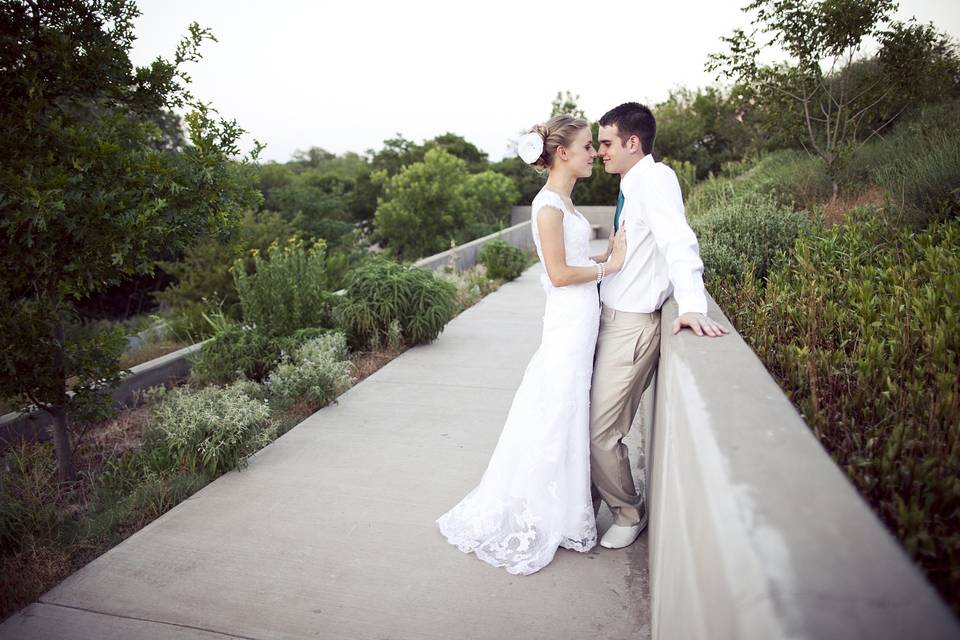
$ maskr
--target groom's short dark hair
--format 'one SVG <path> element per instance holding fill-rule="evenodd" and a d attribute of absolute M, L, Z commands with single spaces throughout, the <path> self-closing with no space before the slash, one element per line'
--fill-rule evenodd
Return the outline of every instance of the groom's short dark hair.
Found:
<path fill-rule="evenodd" d="M 615 107 L 603 115 L 599 121 L 600 126 L 616 125 L 621 142 L 625 144 L 632 134 L 638 136 L 642 151 L 646 155 L 652 152 L 656 135 L 656 121 L 650 109 L 644 105 L 634 102 L 628 102 Z"/>

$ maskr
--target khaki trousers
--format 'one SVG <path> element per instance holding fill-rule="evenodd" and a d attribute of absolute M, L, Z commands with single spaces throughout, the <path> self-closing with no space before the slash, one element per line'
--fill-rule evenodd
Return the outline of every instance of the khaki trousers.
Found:
<path fill-rule="evenodd" d="M 630 465 L 627 446 L 621 441 L 629 431 L 638 410 L 642 393 L 649 384 L 659 359 L 660 343 L 660 312 L 646 313 L 621 312 L 603 305 L 597 343 L 591 389 L 591 438 L 590 455 L 592 492 L 595 510 L 599 508 L 600 499 L 606 502 L 614 516 L 614 524 L 625 526 L 637 525 L 640 521 L 640 510 L 644 497 L 637 494 Z"/>

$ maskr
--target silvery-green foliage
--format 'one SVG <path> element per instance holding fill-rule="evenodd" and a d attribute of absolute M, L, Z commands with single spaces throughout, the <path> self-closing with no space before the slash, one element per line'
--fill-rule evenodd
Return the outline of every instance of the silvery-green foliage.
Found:
<path fill-rule="evenodd" d="M 402 347 L 402 331 L 398 320 L 394 319 L 388 327 L 386 340 L 387 346 L 390 350 L 397 351 Z"/>
<path fill-rule="evenodd" d="M 441 279 L 452 284 L 456 287 L 456 302 L 458 309 L 462 310 L 470 307 L 497 288 L 498 282 L 488 277 L 486 267 L 482 264 L 477 264 L 472 268 L 462 272 L 455 269 L 445 271 L 436 275 Z"/>
<path fill-rule="evenodd" d="M 156 410 L 154 427 L 158 441 L 184 467 L 191 470 L 203 469 L 215 475 L 245 465 L 249 456 L 270 442 L 276 432 L 270 417 L 270 410 L 266 401 L 252 398 L 243 384 L 224 387 L 212 386 L 197 390 L 172 390 Z"/>
<path fill-rule="evenodd" d="M 282 408 L 287 407 L 300 400 L 305 400 L 321 408 L 331 402 L 341 393 L 351 386 L 351 364 L 347 358 L 346 338 L 342 333 L 331 333 L 307 341 L 294 352 L 293 357 L 279 365 L 271 374 L 267 383 L 271 396 L 278 407 Z"/>
<path fill-rule="evenodd" d="M 796 239 L 810 228 L 805 214 L 782 205 L 770 196 L 755 195 L 734 198 L 715 206 L 699 216 L 690 219 L 690 224 L 700 242 L 700 254 L 705 266 L 705 275 L 708 281 L 731 278 L 740 282 L 746 273 L 752 272 L 759 278 L 764 277 L 779 253 L 789 253 Z"/>

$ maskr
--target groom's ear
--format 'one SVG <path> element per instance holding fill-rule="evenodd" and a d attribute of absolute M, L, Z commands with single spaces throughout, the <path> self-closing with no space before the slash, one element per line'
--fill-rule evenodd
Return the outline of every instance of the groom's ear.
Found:
<path fill-rule="evenodd" d="M 636 135 L 632 135 L 628 138 L 627 145 L 628 149 L 630 153 L 635 153 L 641 149 L 641 143 L 639 137 Z"/>

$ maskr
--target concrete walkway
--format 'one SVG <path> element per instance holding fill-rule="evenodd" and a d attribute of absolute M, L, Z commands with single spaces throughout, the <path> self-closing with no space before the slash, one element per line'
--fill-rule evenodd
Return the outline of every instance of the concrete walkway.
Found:
<path fill-rule="evenodd" d="M 226 474 L 78 572 L 0 626 L 0 639 L 119 640 L 316 638 L 354 640 L 530 638 L 580 639 L 641 639 L 650 637 L 646 534 L 626 551 L 597 549 L 585 555 L 560 549 L 553 563 L 533 576 L 517 577 L 487 565 L 447 544 L 433 522 L 479 481 L 528 360 L 538 345 L 543 307 L 539 264 L 452 321 L 437 341 L 405 353 L 257 454 L 245 471 Z M 606 508 L 601 514 L 601 531 L 610 523 Z"/>

